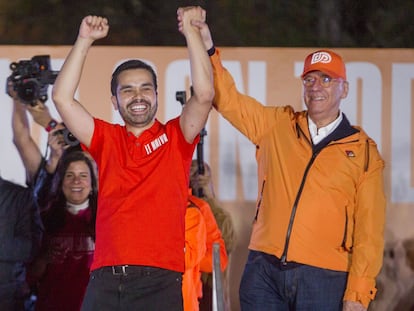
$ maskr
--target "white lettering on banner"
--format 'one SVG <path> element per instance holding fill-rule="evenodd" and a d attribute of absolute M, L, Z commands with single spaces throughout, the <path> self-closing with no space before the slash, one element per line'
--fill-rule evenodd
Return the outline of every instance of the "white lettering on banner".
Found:
<path fill-rule="evenodd" d="M 350 62 L 346 63 L 350 88 L 350 92 L 342 107 L 352 123 L 359 123 L 377 143 L 380 151 L 387 151 L 390 155 L 391 163 L 386 163 L 386 169 L 390 171 L 390 203 L 414 203 L 414 182 L 412 162 L 414 158 L 412 154 L 413 142 L 412 131 L 414 63 L 389 62 L 383 73 L 374 62 L 366 62 Z M 223 119 L 219 116 L 218 129 L 211 129 L 214 133 L 218 133 L 218 145 L 210 146 L 208 134 L 204 140 L 204 158 L 209 163 L 211 147 L 218 148 L 217 177 L 218 183 L 216 192 L 220 200 L 255 200 L 257 192 L 257 177 L 255 155 L 255 146 Z M 23 184 L 25 183 L 25 173 L 20 158 L 12 141 L 11 117 L 12 113 L 12 100 L 3 92 L 0 96 L 2 104 L 0 118 L 0 172 L 3 177 Z M 188 59 L 170 61 L 165 72 L 158 73 L 165 98 L 160 98 L 160 104 L 165 106 L 165 115 L 160 115 L 160 120 L 167 120 L 178 115 L 181 111 L 181 104 L 175 100 L 175 93 L 186 89 L 190 80 L 190 71 Z M 261 61 L 241 62 L 237 60 L 223 62 L 231 72 L 240 91 L 266 103 L 267 62 Z M 9 64 L 13 60 L 9 57 L 0 58 L 0 69 L 4 73 L 0 78 L 0 84 L 5 85 L 6 79 L 10 72 Z M 46 131 L 40 131 L 38 140 L 41 151 L 45 151 L 47 136 Z M 300 76 L 304 62 L 294 62 L 295 75 Z M 59 58 L 51 60 L 53 70 L 58 70 L 63 60 Z M 47 104 L 56 119 L 61 120 L 49 98 Z M 384 85 L 383 79 L 389 72 L 388 65 L 391 71 L 390 85 Z M 390 93 L 391 103 L 384 102 L 384 90 Z M 384 146 L 383 137 L 390 137 L 390 146 Z M 116 116 L 112 116 L 112 120 L 121 122 L 118 112 L 114 112 Z M 243 76 L 242 66 L 247 65 L 247 77 Z M 238 185 L 242 185 L 243 194 L 237 193 Z M 391 111 L 391 116 L 383 116 L 383 111 Z M 206 126 L 207 134 L 210 129 L 210 120 Z M 383 120 L 391 120 L 390 126 Z M 83 94 L 89 91 L 81 89 Z"/>
<path fill-rule="evenodd" d="M 364 62 L 350 62 L 346 64 L 347 75 L 347 79 L 349 83 L 349 92 L 347 98 L 341 103 L 341 108 L 347 116 L 352 124 L 359 124 L 358 120 L 361 120 L 361 126 L 373 140 L 377 143 L 379 151 L 382 152 L 382 106 L 383 102 L 382 97 L 382 93 L 383 89 L 381 73 L 378 67 L 372 63 Z M 362 116 L 357 117 L 358 104 L 360 104 L 362 108 Z M 361 81 L 362 88 L 358 90 L 358 81 Z M 359 96 L 361 99 L 361 103 L 357 103 Z M 358 92 L 362 95 L 360 97 Z"/>
<path fill-rule="evenodd" d="M 181 103 L 176 100 L 176 91 L 187 91 L 187 100 L 190 96 L 187 84 L 190 82 L 190 65 L 188 59 L 184 59 L 182 60 L 177 60 L 172 62 L 167 66 L 165 76 L 165 93 L 164 102 L 166 103 L 165 108 L 165 120 L 168 120 L 177 116 L 181 113 L 182 108 Z M 209 164 L 210 147 L 208 143 L 209 122 L 208 120 L 205 128 L 207 132 L 207 136 L 204 139 L 203 150 L 204 160 Z"/>
<path fill-rule="evenodd" d="M 221 200 L 226 201 L 232 201 L 238 199 L 237 188 L 237 164 L 240 163 L 240 168 L 244 200 L 255 201 L 257 194 L 257 172 L 255 158 L 255 146 L 221 117 L 219 117 L 219 142 L 218 177 L 219 183 L 216 190 L 217 197 Z M 182 111 L 180 105 L 175 99 L 176 91 L 186 90 L 186 82 L 189 79 L 190 71 L 188 60 L 179 60 L 173 62 L 168 66 L 166 74 L 166 95 L 165 99 L 166 105 L 166 119 L 176 116 Z M 264 103 L 266 96 L 266 63 L 259 61 L 248 62 L 249 95 L 254 97 Z M 223 64 L 233 75 L 237 88 L 243 93 L 245 93 L 243 84 L 241 66 L 240 62 L 236 61 L 224 61 Z M 207 135 L 205 139 L 204 148 L 204 160 L 209 163 L 210 148 Z M 210 125 L 208 121 L 206 127 L 208 133 Z"/>
<path fill-rule="evenodd" d="M 176 91 L 187 91 L 187 98 L 191 97 L 188 93 L 186 82 L 190 82 L 190 68 L 189 61 L 185 59 L 181 60 L 177 60 L 170 63 L 167 67 L 165 75 L 165 95 L 164 102 L 166 103 L 165 108 L 166 116 L 165 120 L 167 120 L 177 116 L 181 113 L 182 108 L 180 103 L 176 99 Z"/>
<path fill-rule="evenodd" d="M 257 167 L 255 159 L 255 145 L 239 132 L 226 120 L 220 116 L 219 123 L 220 138 L 219 143 L 219 182 L 216 191 L 218 198 L 223 201 L 236 201 L 239 199 L 251 201 L 255 201 L 257 196 Z M 240 164 L 239 169 L 241 173 L 241 178 L 243 189 L 243 197 L 238 197 L 237 188 L 237 164 Z"/>
<path fill-rule="evenodd" d="M 414 64 L 394 63 L 392 66 L 392 95 L 391 137 L 391 199 L 391 203 L 410 203 L 414 202 L 414 190 L 412 186 L 412 174 L 413 170 L 412 163 L 413 156 L 412 155 L 413 140 L 412 135 L 412 121 L 413 89 L 412 89 L 414 77 Z"/>

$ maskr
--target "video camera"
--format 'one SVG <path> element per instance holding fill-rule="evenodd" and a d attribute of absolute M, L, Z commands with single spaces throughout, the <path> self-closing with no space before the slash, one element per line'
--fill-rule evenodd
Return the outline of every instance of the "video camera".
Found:
<path fill-rule="evenodd" d="M 10 67 L 12 74 L 7 79 L 7 81 L 12 81 L 14 90 L 17 92 L 18 97 L 26 104 L 35 105 L 38 100 L 44 102 L 48 99 L 47 91 L 49 85 L 54 83 L 59 72 L 59 71 L 51 71 L 50 59 L 50 55 L 37 55 L 28 60 L 22 60 L 18 62 L 11 62 Z"/>

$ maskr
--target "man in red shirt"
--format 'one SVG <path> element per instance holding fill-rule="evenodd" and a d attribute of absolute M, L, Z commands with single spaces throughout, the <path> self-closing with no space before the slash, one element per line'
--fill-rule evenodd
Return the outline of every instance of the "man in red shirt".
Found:
<path fill-rule="evenodd" d="M 190 23 L 195 19 L 205 19 L 205 12 L 199 7 L 178 8 L 177 14 L 179 31 L 184 35 L 189 50 L 193 95 L 184 106 L 180 116 L 163 124 L 155 118 L 158 105 L 156 75 L 150 66 L 139 60 L 129 60 L 118 66 L 112 76 L 111 87 L 113 107 L 121 113 L 125 126 L 108 123 L 91 116 L 74 97 L 88 51 L 94 41 L 107 35 L 109 28 L 107 19 L 99 16 L 87 16 L 82 21 L 77 39 L 60 72 L 53 89 L 53 100 L 65 124 L 71 132 L 93 156 L 98 166 L 99 174 L 99 201 L 96 228 L 96 243 L 91 275 L 82 310 L 143 310 L 149 307 L 153 310 L 183 310 L 181 282 L 184 267 L 184 221 L 188 195 L 189 169 L 199 133 L 204 126 L 211 108 L 214 94 L 211 66 L 198 29 Z"/>

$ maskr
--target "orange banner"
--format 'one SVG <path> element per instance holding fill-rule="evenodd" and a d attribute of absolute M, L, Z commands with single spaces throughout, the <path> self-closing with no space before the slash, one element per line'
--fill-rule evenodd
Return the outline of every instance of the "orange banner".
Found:
<path fill-rule="evenodd" d="M 341 107 L 352 123 L 362 126 L 375 141 L 386 163 L 385 176 L 385 189 L 388 201 L 386 237 L 393 247 L 402 241 L 414 237 L 414 227 L 412 221 L 414 214 L 413 133 L 413 111 L 414 49 L 344 49 L 335 49 L 345 59 L 350 92 Z M 231 288 L 233 311 L 238 309 L 237 295 L 239 278 L 244 265 L 251 222 L 254 216 L 257 191 L 256 175 L 255 148 L 213 110 L 206 127 L 207 133 L 204 142 L 204 159 L 211 165 L 217 197 L 232 215 L 238 236 L 238 243 L 230 268 Z M 115 47 L 95 46 L 89 53 L 78 92 L 79 101 L 95 116 L 113 122 L 122 122 L 112 107 L 110 99 L 110 80 L 113 69 L 125 59 L 140 58 L 153 65 L 158 75 L 159 106 L 158 117 L 162 122 L 179 114 L 181 107 L 175 96 L 177 91 L 188 91 L 190 78 L 187 50 L 182 47 Z M 223 62 L 234 77 L 239 90 L 257 99 L 267 105 L 291 105 L 298 109 L 303 109 L 300 77 L 305 56 L 315 49 L 307 48 L 229 48 L 221 48 Z M 24 183 L 24 169 L 12 142 L 11 120 L 12 102 L 4 91 L 1 96 L 0 131 L 0 173 L 5 178 Z M 11 62 L 28 59 L 35 55 L 50 55 L 52 69 L 58 71 L 70 48 L 65 46 L 0 46 L 0 81 L 4 86 L 11 72 L 9 66 Z M 46 150 L 46 132 L 33 124 L 32 132 L 42 151 Z M 56 118 L 60 119 L 49 99 L 46 103 Z M 383 298 L 383 305 L 390 303 L 388 298 Z"/>

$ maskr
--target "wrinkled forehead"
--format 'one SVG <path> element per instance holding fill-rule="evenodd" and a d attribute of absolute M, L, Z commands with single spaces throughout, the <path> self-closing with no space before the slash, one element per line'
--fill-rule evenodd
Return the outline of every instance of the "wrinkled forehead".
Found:
<path fill-rule="evenodd" d="M 311 71 L 307 73 L 303 76 L 303 78 L 310 77 L 316 77 L 314 76 L 321 77 L 326 77 L 326 76 L 331 78 L 335 78 L 332 75 L 325 71 L 315 70 L 313 71 Z"/>

